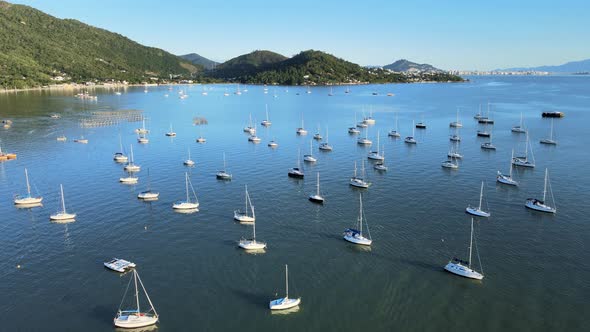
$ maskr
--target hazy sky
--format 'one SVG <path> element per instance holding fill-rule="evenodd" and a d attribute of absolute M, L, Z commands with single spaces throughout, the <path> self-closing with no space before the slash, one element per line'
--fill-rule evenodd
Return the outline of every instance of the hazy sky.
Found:
<path fill-rule="evenodd" d="M 485 0 L 438 0 L 426 1 L 366 0 L 352 1 L 312 0 L 283 1 L 245 0 L 241 1 L 225 0 L 190 1 L 186 0 L 147 0 L 143 1 L 123 0 L 15 0 L 10 2 L 26 4 L 60 18 L 73 18 L 88 24 L 122 34 L 142 44 L 161 48 L 175 54 L 196 53 L 219 62 L 258 49 L 267 49 L 289 56 L 308 49 L 321 50 L 362 65 L 383 65 L 402 58 L 421 63 L 428 63 L 443 69 L 474 69 L 485 70 L 498 68 L 561 64 L 565 62 L 590 58 L 590 0 Z"/>

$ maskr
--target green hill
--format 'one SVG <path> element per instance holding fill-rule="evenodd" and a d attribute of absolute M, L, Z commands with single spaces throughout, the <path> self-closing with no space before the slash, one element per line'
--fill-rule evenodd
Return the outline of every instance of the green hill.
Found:
<path fill-rule="evenodd" d="M 150 77 L 168 78 L 170 74 L 188 78 L 192 72 L 199 71 L 200 67 L 160 49 L 143 46 L 121 35 L 87 25 L 75 20 L 67 19 L 59 19 L 27 6 L 11 4 L 0 0 L 0 86 L 22 88 L 49 84 L 59 77 L 76 82 L 82 82 L 92 80 L 125 80 L 132 83 L 137 82 L 148 81 Z"/>
<path fill-rule="evenodd" d="M 194 53 L 189 53 L 191 54 L 181 55 L 180 57 L 196 65 L 198 65 L 202 66 L 206 69 L 213 69 L 218 63 L 214 61 L 208 59 L 198 54 Z"/>
<path fill-rule="evenodd" d="M 243 77 L 248 75 L 252 75 L 256 73 L 267 69 L 272 65 L 288 59 L 288 58 L 280 54 L 274 52 L 263 50 L 256 50 L 256 51 L 233 58 L 217 66 L 214 71 L 211 71 L 210 75 L 217 78 L 226 79 L 238 79 L 238 77 Z"/>
<path fill-rule="evenodd" d="M 392 63 L 384 66 L 383 68 L 398 72 L 418 71 L 429 72 L 441 72 L 441 70 L 436 68 L 429 64 L 420 64 L 409 61 L 405 59 L 394 61 L 396 62 Z"/>

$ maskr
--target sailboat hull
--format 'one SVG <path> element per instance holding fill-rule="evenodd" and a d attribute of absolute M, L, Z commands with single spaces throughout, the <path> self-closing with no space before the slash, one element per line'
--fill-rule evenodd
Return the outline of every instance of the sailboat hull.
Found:
<path fill-rule="evenodd" d="M 149 316 L 144 313 L 138 313 L 140 314 L 124 315 L 120 315 L 114 319 L 114 324 L 116 327 L 127 328 L 136 328 L 148 326 L 155 324 L 158 320 L 158 317 L 154 316 Z"/>
<path fill-rule="evenodd" d="M 146 191 L 144 192 L 139 193 L 137 197 L 140 199 L 147 200 L 156 200 L 159 198 L 159 194 L 158 192 Z"/>
<path fill-rule="evenodd" d="M 75 220 L 76 214 L 64 213 L 58 213 L 50 216 L 50 220 L 57 221 L 72 220 L 73 222 L 74 218 Z"/>
<path fill-rule="evenodd" d="M 176 202 L 178 203 L 174 203 L 172 207 L 177 210 L 194 210 L 198 209 L 199 205 L 199 203 L 183 202 Z"/>
<path fill-rule="evenodd" d="M 270 301 L 269 306 L 270 310 L 283 310 L 292 308 L 297 306 L 300 304 L 301 300 L 300 298 L 296 299 L 282 298 L 276 300 Z"/>
<path fill-rule="evenodd" d="M 309 200 L 312 202 L 322 204 L 324 203 L 324 198 L 322 196 L 313 194 L 315 195 L 313 195 L 309 196 Z"/>
<path fill-rule="evenodd" d="M 265 249 L 266 247 L 266 243 L 255 241 L 257 240 L 240 240 L 238 246 L 243 249 L 248 250 L 258 250 Z"/>
<path fill-rule="evenodd" d="M 35 197 L 27 196 L 29 197 L 24 197 L 20 198 L 18 197 L 14 200 L 14 204 L 18 205 L 22 205 L 37 204 L 41 203 L 43 199 L 42 197 Z"/>
<path fill-rule="evenodd" d="M 467 213 L 480 217 L 490 217 L 492 213 L 486 212 L 477 208 L 469 207 L 467 207 L 466 210 Z"/>
<path fill-rule="evenodd" d="M 366 238 L 361 235 L 347 234 L 345 234 L 343 238 L 343 239 L 347 241 L 355 244 L 369 246 L 372 244 L 372 240 Z"/>
<path fill-rule="evenodd" d="M 556 213 L 556 209 L 547 205 L 543 202 L 536 199 L 530 198 L 526 200 L 525 206 L 528 208 L 537 211 L 548 213 Z"/>
<path fill-rule="evenodd" d="M 483 275 L 471 269 L 470 268 L 458 263 L 449 262 L 445 267 L 444 269 L 449 272 L 466 278 L 474 279 L 479 280 L 483 279 Z"/>
<path fill-rule="evenodd" d="M 245 223 L 251 223 L 255 222 L 255 218 L 251 216 L 249 216 L 239 211 L 234 211 L 234 220 Z"/>

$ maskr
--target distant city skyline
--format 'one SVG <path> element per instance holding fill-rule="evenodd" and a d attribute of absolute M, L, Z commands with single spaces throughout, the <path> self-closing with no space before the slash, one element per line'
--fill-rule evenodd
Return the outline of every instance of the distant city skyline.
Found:
<path fill-rule="evenodd" d="M 212 60 L 222 62 L 257 49 L 269 50 L 288 56 L 310 49 L 321 50 L 360 65 L 385 65 L 401 59 L 430 64 L 438 68 L 450 70 L 490 70 L 502 68 L 554 65 L 590 58 L 590 43 L 585 42 L 590 27 L 586 15 L 590 10 L 590 2 L 574 0 L 560 2 L 531 0 L 482 2 L 474 1 L 416 1 L 366 0 L 353 5 L 341 2 L 301 0 L 290 2 L 275 2 L 259 0 L 226 2 L 180 0 L 167 2 L 151 0 L 132 2 L 109 0 L 98 1 L 50 0 L 18 0 L 9 2 L 28 5 L 59 18 L 75 19 L 87 24 L 121 34 L 143 45 L 160 48 L 177 55 L 196 53 Z"/>

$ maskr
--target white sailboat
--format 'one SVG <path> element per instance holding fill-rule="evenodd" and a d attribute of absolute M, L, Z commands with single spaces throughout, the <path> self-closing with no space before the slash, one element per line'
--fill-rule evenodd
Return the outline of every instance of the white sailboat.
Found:
<path fill-rule="evenodd" d="M 256 129 L 256 125 L 255 125 L 253 133 L 248 137 L 248 141 L 253 143 L 257 144 L 261 142 L 261 138 L 256 135 L 257 130 Z"/>
<path fill-rule="evenodd" d="M 199 206 L 199 203 L 196 194 L 188 176 L 188 173 L 185 173 L 186 200 L 184 201 L 177 201 L 172 205 L 173 209 L 180 210 L 197 210 Z M 190 195 L 189 194 L 189 183 L 191 188 L 194 199 L 191 199 Z"/>
<path fill-rule="evenodd" d="M 326 138 L 324 142 L 319 145 L 319 150 L 326 151 L 332 151 L 333 149 L 332 144 L 331 146 L 328 142 L 328 127 L 326 127 L 326 134 L 325 138 Z"/>
<path fill-rule="evenodd" d="M 269 118 L 268 109 L 268 105 L 266 105 L 266 119 L 261 122 L 261 125 L 265 127 L 268 127 L 272 125 L 272 123 Z"/>
<path fill-rule="evenodd" d="M 309 200 L 313 202 L 323 204 L 324 200 L 324 199 L 320 194 L 320 190 L 319 171 L 317 174 L 317 178 L 316 193 L 309 196 Z"/>
<path fill-rule="evenodd" d="M 138 177 L 132 174 L 134 173 L 131 172 L 127 172 L 127 176 L 123 177 L 120 178 L 119 181 L 120 182 L 124 184 L 136 184 L 138 181 Z"/>
<path fill-rule="evenodd" d="M 388 134 L 389 138 L 390 137 L 398 138 L 402 136 L 401 135 L 398 130 L 398 116 L 396 111 L 395 118 L 395 129 L 390 131 Z"/>
<path fill-rule="evenodd" d="M 196 142 L 202 144 L 202 143 L 206 143 L 206 139 L 202 134 L 202 130 L 200 127 L 199 131 L 200 135 L 199 136 L 196 140 Z"/>
<path fill-rule="evenodd" d="M 304 158 L 303 158 L 305 162 L 315 163 L 317 160 L 313 155 L 313 142 L 314 141 L 310 140 L 310 154 L 308 154 L 304 155 Z"/>
<path fill-rule="evenodd" d="M 274 149 L 274 148 L 278 147 L 278 145 L 277 141 L 273 138 L 273 140 L 269 141 L 270 142 L 266 145 L 269 147 Z"/>
<path fill-rule="evenodd" d="M 234 220 L 245 223 L 250 223 L 255 222 L 255 215 L 254 211 L 246 185 L 245 188 L 245 209 L 244 211 L 240 211 L 239 209 L 234 211 Z"/>
<path fill-rule="evenodd" d="M 458 127 L 455 127 L 454 132 L 454 134 L 450 135 L 450 141 L 456 142 L 460 142 L 461 141 L 461 137 L 459 135 L 458 131 Z"/>
<path fill-rule="evenodd" d="M 54 214 L 50 215 L 50 220 L 57 221 L 74 221 L 76 214 L 70 213 L 67 212 L 65 206 L 65 202 L 63 190 L 63 185 L 60 184 L 61 202 L 61 210 Z"/>
<path fill-rule="evenodd" d="M 225 153 L 223 153 L 223 169 L 217 172 L 216 174 L 216 178 L 222 180 L 231 180 L 232 178 L 232 174 L 228 173 L 226 169 L 226 162 Z"/>
<path fill-rule="evenodd" d="M 300 150 L 298 150 L 298 156 L 297 163 L 297 167 L 291 168 L 289 169 L 288 174 L 289 177 L 300 178 L 304 178 L 304 173 L 300 165 Z"/>
<path fill-rule="evenodd" d="M 381 155 L 383 158 L 383 160 L 375 162 L 373 166 L 375 170 L 380 171 L 387 171 L 388 169 L 388 168 L 384 163 L 384 156 L 385 152 L 384 148 L 381 154 Z"/>
<path fill-rule="evenodd" d="M 357 129 L 356 125 L 354 126 L 348 128 L 348 133 L 353 135 L 355 134 L 359 134 L 360 132 L 361 131 Z M 357 122 L 357 115 L 355 111 L 355 118 L 354 123 L 356 124 Z"/>
<path fill-rule="evenodd" d="M 365 131 L 365 137 L 361 137 L 357 139 L 357 144 L 362 145 L 371 145 L 372 143 L 372 141 L 368 139 L 368 126 Z"/>
<path fill-rule="evenodd" d="M 149 139 L 147 138 L 147 134 L 140 134 L 137 139 L 138 143 L 142 144 L 146 144 L 149 143 Z"/>
<path fill-rule="evenodd" d="M 323 138 L 320 132 L 320 125 L 318 124 L 317 128 L 317 132 L 314 134 L 313 139 L 319 141 L 323 139 Z"/>
<path fill-rule="evenodd" d="M 121 137 L 121 136 L 119 133 L 120 152 L 116 152 L 114 155 L 113 160 L 116 162 L 121 163 L 126 162 L 128 161 L 128 157 L 124 154 Z"/>
<path fill-rule="evenodd" d="M 531 168 L 534 168 L 535 166 L 534 156 L 532 150 L 532 146 L 531 149 L 531 154 L 532 160 L 529 160 L 528 155 L 529 146 L 530 146 L 528 133 L 528 131 L 526 135 L 525 150 L 525 156 L 513 157 L 512 160 L 512 164 L 515 166 Z"/>
<path fill-rule="evenodd" d="M 451 148 L 451 149 L 447 155 L 450 158 L 462 159 L 463 157 L 463 155 L 459 153 L 458 146 L 457 144 L 453 144 Z"/>
<path fill-rule="evenodd" d="M 239 247 L 245 250 L 261 250 L 266 248 L 266 243 L 262 242 L 256 240 L 256 223 L 255 219 L 254 206 L 253 206 L 250 201 L 250 206 L 252 213 L 252 217 L 253 235 L 252 239 L 241 239 L 238 244 Z M 249 196 L 247 196 L 248 200 L 249 202 Z"/>
<path fill-rule="evenodd" d="M 174 132 L 172 128 L 172 124 L 170 124 L 170 129 L 165 135 L 169 137 L 174 137 L 176 136 L 176 132 Z"/>
<path fill-rule="evenodd" d="M 132 272 L 132 276 L 127 287 L 119 308 L 114 320 L 114 324 L 116 327 L 127 328 L 138 328 L 153 325 L 158 321 L 159 317 L 139 276 L 135 268 Z M 136 308 L 124 310 L 120 309 L 122 304 L 123 304 L 132 279 L 134 282 L 135 295 L 134 293 Z M 138 282 L 141 287 L 145 295 L 150 307 L 150 309 L 146 311 L 142 311 L 140 307 L 140 300 Z"/>
<path fill-rule="evenodd" d="M 476 207 L 471 207 L 470 205 L 466 208 L 466 212 L 473 215 L 481 217 L 490 217 L 492 213 L 482 210 L 483 190 L 484 186 L 484 182 L 482 181 L 481 185 L 479 201 L 479 205 L 476 209 Z"/>
<path fill-rule="evenodd" d="M 480 280 L 484 278 L 483 274 L 476 271 L 471 268 L 472 253 L 473 239 L 473 218 L 471 218 L 471 230 L 469 250 L 469 257 L 468 261 L 464 261 L 460 259 L 456 258 L 448 262 L 444 269 L 449 272 L 460 276 L 473 279 Z"/>
<path fill-rule="evenodd" d="M 413 120 L 412 129 L 412 135 L 410 136 L 405 137 L 404 142 L 410 144 L 416 144 L 417 142 L 415 138 L 415 127 L 414 122 Z"/>
<path fill-rule="evenodd" d="M 459 111 L 457 108 L 457 112 L 456 121 L 450 123 L 450 127 L 459 128 L 463 127 L 462 126 L 462 124 L 459 120 Z"/>
<path fill-rule="evenodd" d="M 378 131 L 377 140 L 377 146 L 376 150 L 372 151 L 369 152 L 367 157 L 372 160 L 383 161 L 384 159 L 383 155 L 380 154 L 380 131 Z"/>
<path fill-rule="evenodd" d="M 372 184 L 371 183 L 365 180 L 365 173 L 364 160 L 362 160 L 361 177 L 357 177 L 357 164 L 355 160 L 354 166 L 354 170 L 353 177 L 350 178 L 349 184 L 354 187 L 363 188 L 368 188 Z"/>
<path fill-rule="evenodd" d="M 370 113 L 368 117 L 364 117 L 363 122 L 364 123 L 368 125 L 374 125 L 376 122 L 372 115 L 372 105 L 369 113 Z"/>
<path fill-rule="evenodd" d="M 521 111 L 520 124 L 516 126 L 513 126 L 511 130 L 514 133 L 526 133 L 526 130 L 523 124 L 523 114 Z"/>
<path fill-rule="evenodd" d="M 345 230 L 343 236 L 344 240 L 357 244 L 362 245 L 369 246 L 372 244 L 372 240 L 370 234 L 367 221 L 365 220 L 362 200 L 362 194 L 359 194 L 359 201 L 360 203 L 359 208 L 358 225 L 358 229 L 349 228 Z M 363 231 L 363 222 L 364 220 L 367 230 L 368 237 L 363 236 L 362 229 Z"/>
<path fill-rule="evenodd" d="M 552 117 L 551 122 L 550 137 L 548 138 L 541 139 L 540 142 L 542 144 L 553 145 L 557 145 L 557 141 L 553 139 L 553 119 Z"/>
<path fill-rule="evenodd" d="M 248 126 L 244 127 L 243 131 L 248 133 L 252 135 L 256 133 L 256 129 L 254 127 L 252 121 L 252 117 L 250 112 L 249 117 L 249 122 Z"/>
<path fill-rule="evenodd" d="M 451 158 L 441 163 L 441 167 L 451 169 L 453 170 L 457 170 L 459 167 L 457 160 L 457 158 L 451 157 Z"/>
<path fill-rule="evenodd" d="M 29 205 L 38 204 L 42 202 L 43 198 L 44 197 L 38 196 L 35 197 L 31 195 L 31 190 L 29 182 L 28 173 L 27 169 L 25 168 L 24 170 L 25 174 L 27 193 L 28 194 L 22 195 L 16 195 L 14 199 L 14 204 L 19 205 Z"/>
<path fill-rule="evenodd" d="M 481 149 L 488 150 L 496 150 L 496 146 L 492 143 L 493 138 L 490 132 L 490 137 L 489 135 L 490 140 L 481 144 Z"/>
<path fill-rule="evenodd" d="M 190 148 L 188 150 L 188 159 L 187 159 L 182 163 L 186 166 L 187 166 L 191 167 L 195 165 L 195 162 L 191 159 Z"/>
<path fill-rule="evenodd" d="M 543 199 L 539 200 L 534 198 L 528 198 L 526 201 L 525 206 L 530 209 L 542 212 L 551 213 L 556 213 L 556 209 L 550 184 L 548 177 L 548 169 L 546 169 L 545 174 L 544 186 L 543 195 Z M 549 190 L 551 197 L 553 207 L 546 202 L 546 197 L 548 184 L 549 184 Z"/>
<path fill-rule="evenodd" d="M 145 118 L 142 118 L 142 127 L 140 128 L 135 129 L 135 133 L 140 134 L 145 134 L 149 133 L 149 131 L 145 126 Z"/>
<path fill-rule="evenodd" d="M 132 145 L 130 145 L 130 159 L 126 166 L 124 168 L 125 171 L 130 172 L 139 172 L 141 168 L 140 166 L 135 164 L 134 161 L 134 157 Z"/>
<path fill-rule="evenodd" d="M 518 186 L 518 182 L 516 181 L 512 178 L 513 166 L 512 160 L 514 159 L 514 150 L 512 150 L 512 155 L 510 164 L 510 168 L 509 175 L 506 175 L 502 174 L 499 170 L 497 173 L 497 181 L 503 184 L 515 186 Z"/>
<path fill-rule="evenodd" d="M 149 169 L 148 170 L 148 179 L 147 190 L 141 192 L 137 195 L 138 199 L 147 200 L 145 201 L 152 200 L 157 200 L 159 197 L 159 192 L 152 191 L 151 188 L 151 179 Z"/>
<path fill-rule="evenodd" d="M 302 114 L 301 121 L 301 127 L 297 128 L 296 133 L 301 136 L 307 135 L 308 132 L 307 131 L 304 127 L 304 121 L 303 116 Z M 311 93 L 309 90 L 308 93 Z"/>
<path fill-rule="evenodd" d="M 301 302 L 301 298 L 291 299 L 289 298 L 288 277 L 288 267 L 289 266 L 285 265 L 285 277 L 286 289 L 286 293 L 285 297 L 270 301 L 269 306 L 270 310 L 283 310 L 292 308 L 298 306 Z"/>

